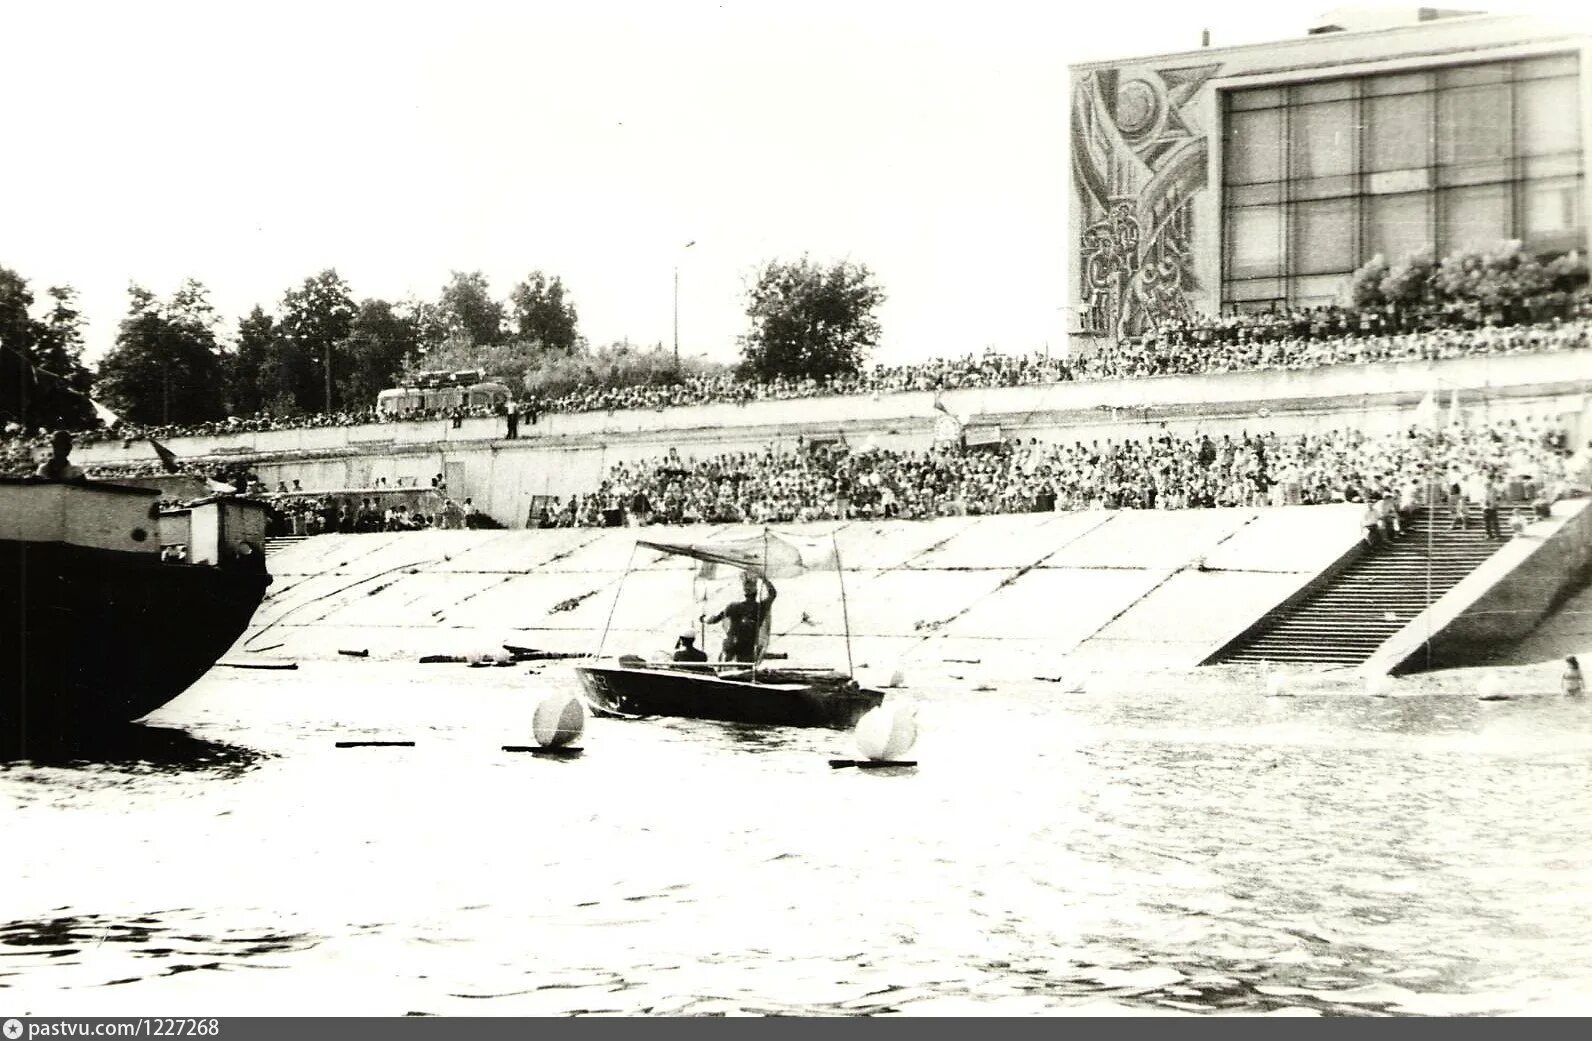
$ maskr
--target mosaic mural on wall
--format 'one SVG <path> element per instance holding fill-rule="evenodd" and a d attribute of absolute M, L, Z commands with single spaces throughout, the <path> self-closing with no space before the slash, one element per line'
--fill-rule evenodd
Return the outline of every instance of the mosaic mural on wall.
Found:
<path fill-rule="evenodd" d="M 1080 281 L 1080 322 L 1084 332 L 1114 337 L 1136 335 L 1154 321 L 1189 314 L 1190 296 L 1198 287 L 1192 263 L 1193 199 L 1207 186 L 1208 131 L 1189 121 L 1190 111 L 1200 90 L 1218 71 L 1220 64 L 1164 68 L 1133 66 L 1087 72 L 1076 84 L 1072 112 L 1072 155 L 1081 231 L 1077 261 Z"/>

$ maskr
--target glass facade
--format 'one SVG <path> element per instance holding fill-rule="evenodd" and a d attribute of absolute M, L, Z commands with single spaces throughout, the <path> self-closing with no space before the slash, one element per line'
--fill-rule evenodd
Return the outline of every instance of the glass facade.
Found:
<path fill-rule="evenodd" d="M 1223 164 L 1223 304 L 1225 309 L 1248 310 L 1332 303 L 1347 274 L 1379 252 L 1393 263 L 1414 250 L 1431 246 L 1438 256 L 1518 238 L 1540 253 L 1577 248 L 1584 242 L 1583 167 L 1577 55 L 1571 54 L 1225 92 Z"/>

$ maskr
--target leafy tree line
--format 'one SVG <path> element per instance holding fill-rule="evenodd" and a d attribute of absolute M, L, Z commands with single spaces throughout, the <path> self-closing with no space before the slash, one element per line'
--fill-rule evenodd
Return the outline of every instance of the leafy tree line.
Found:
<path fill-rule="evenodd" d="M 560 278 L 537 271 L 513 287 L 506 301 L 495 299 L 482 272 L 454 272 L 435 300 L 389 301 L 369 298 L 356 303 L 348 284 L 332 269 L 311 277 L 285 294 L 276 316 L 257 307 L 240 322 L 230 385 L 233 412 L 243 416 L 265 411 L 284 416 L 335 410 L 359 411 L 372 407 L 379 392 L 422 370 L 479 368 L 513 382 L 541 356 L 574 354 L 585 347 L 578 330 L 578 314 Z"/>
<path fill-rule="evenodd" d="M 1566 313 L 1575 295 L 1587 285 L 1588 267 L 1583 255 L 1573 251 L 1545 261 L 1524 248 L 1519 240 L 1504 242 L 1491 250 L 1461 251 L 1437 260 L 1431 246 L 1416 250 L 1392 263 L 1380 253 L 1350 275 L 1341 294 L 1345 304 L 1356 309 L 1381 308 L 1408 314 L 1459 308 L 1478 308 L 1498 315 L 1507 322 L 1536 321 Z"/>
<path fill-rule="evenodd" d="M 82 362 L 82 319 L 75 306 L 76 292 L 69 286 L 50 286 L 45 292 L 53 304 L 42 320 L 31 316 L 36 301 L 26 281 L 16 272 L 0 266 L 0 428 L 15 422 L 26 429 L 92 425 L 95 415 L 85 395 L 93 384 L 93 376 Z"/>
<path fill-rule="evenodd" d="M 189 424 L 264 413 L 285 417 L 331 411 L 362 411 L 372 407 L 379 392 L 423 370 L 482 369 L 520 394 L 554 397 L 579 389 L 674 383 L 688 377 L 720 374 L 726 367 L 690 358 L 683 364 L 660 344 L 645 348 L 624 342 L 594 349 L 580 336 L 577 310 L 560 278 L 534 271 L 498 300 L 482 272 L 454 272 L 435 300 L 356 300 L 349 283 L 330 268 L 286 290 L 274 311 L 256 304 L 239 322 L 229 344 L 203 284 L 190 278 L 167 299 L 133 283 L 114 344 L 93 373 L 82 364 L 81 322 L 71 287 L 50 287 L 53 308 L 41 320 L 32 317 L 35 302 L 22 276 L 0 267 L 0 418 L 34 428 L 93 426 L 93 412 L 83 394 L 90 390 L 129 420 L 141 424 Z M 769 262 L 756 271 L 746 288 L 749 330 L 740 340 L 742 360 L 737 372 L 745 378 L 810 377 L 822 381 L 859 371 L 880 334 L 877 310 L 885 295 L 866 266 L 849 262 L 823 266 L 805 258 Z"/>
<path fill-rule="evenodd" d="M 372 407 L 379 391 L 398 382 L 406 372 L 430 368 L 482 368 L 510 377 L 523 374 L 551 355 L 570 355 L 584 350 L 575 308 L 560 278 L 535 271 L 512 289 L 506 302 L 495 301 L 481 272 L 455 273 L 435 301 L 355 300 L 350 285 L 334 269 L 321 272 L 286 290 L 274 314 L 257 305 L 239 321 L 233 344 L 226 344 L 206 286 L 191 278 L 165 299 L 137 283 L 128 286 L 128 305 L 113 346 L 93 372 L 83 362 L 82 321 L 71 286 L 53 286 L 46 291 L 52 305 L 42 318 L 26 278 L 0 267 L 0 424 L 16 423 L 29 430 L 95 425 L 90 391 L 129 420 L 142 424 L 189 424 L 265 412 L 283 416 Z"/>

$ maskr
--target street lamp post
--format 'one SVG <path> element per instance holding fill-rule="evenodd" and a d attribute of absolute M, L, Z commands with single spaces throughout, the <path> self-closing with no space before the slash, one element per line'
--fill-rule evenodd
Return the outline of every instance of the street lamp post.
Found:
<path fill-rule="evenodd" d="M 676 372 L 679 371 L 680 356 L 679 347 L 679 263 L 677 257 L 673 271 L 673 352 Z M 681 246 L 681 252 L 694 246 L 696 240 L 692 240 Z"/>

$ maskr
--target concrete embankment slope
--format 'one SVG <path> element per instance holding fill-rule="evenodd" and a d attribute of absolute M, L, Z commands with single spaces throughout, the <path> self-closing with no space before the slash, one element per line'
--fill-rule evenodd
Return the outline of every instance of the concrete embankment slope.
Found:
<path fill-rule="evenodd" d="M 812 574 L 779 582 L 772 648 L 799 662 L 843 663 L 847 615 L 858 674 L 879 680 L 897 667 L 974 660 L 1026 678 L 1072 667 L 1191 668 L 1346 552 L 1358 535 L 1359 506 L 1182 511 L 1095 511 L 913 521 L 827 523 L 800 527 L 807 537 L 835 538 L 843 564 L 844 603 L 835 573 Z M 286 546 L 267 560 L 276 582 L 238 650 L 304 658 L 335 657 L 339 650 L 368 650 L 375 657 L 484 653 L 509 643 L 557 651 L 592 652 L 607 627 L 606 652 L 661 655 L 686 631 L 740 593 L 734 574 L 702 578 L 694 562 L 635 547 L 636 540 L 700 542 L 744 537 L 760 528 L 706 527 L 325 535 Z M 711 654 L 720 644 L 717 628 L 703 634 Z"/>

